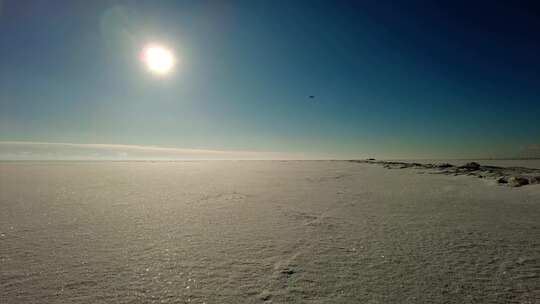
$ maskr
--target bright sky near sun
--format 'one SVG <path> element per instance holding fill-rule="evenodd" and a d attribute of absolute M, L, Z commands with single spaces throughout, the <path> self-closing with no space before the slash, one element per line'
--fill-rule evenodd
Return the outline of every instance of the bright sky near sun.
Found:
<path fill-rule="evenodd" d="M 0 141 L 16 141 L 93 144 L 143 145 L 192 149 L 270 151 L 349 157 L 433 158 L 512 157 L 540 144 L 540 57 L 538 9 L 521 2 L 497 1 L 474 3 L 467 1 L 434 2 L 426 1 L 120 1 L 8 1 L 0 8 Z"/>
<path fill-rule="evenodd" d="M 175 58 L 173 52 L 165 47 L 158 44 L 148 44 L 143 50 L 141 56 L 142 60 L 150 71 L 156 74 L 161 75 L 166 75 L 173 71 L 172 70 L 175 64 Z"/>

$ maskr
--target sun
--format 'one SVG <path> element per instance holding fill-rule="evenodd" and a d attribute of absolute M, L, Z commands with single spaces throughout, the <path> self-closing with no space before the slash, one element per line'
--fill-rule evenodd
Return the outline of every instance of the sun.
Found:
<path fill-rule="evenodd" d="M 172 51 L 166 47 L 154 44 L 150 44 L 143 48 L 141 56 L 141 59 L 148 69 L 148 70 L 157 75 L 166 75 L 170 73 L 173 69 L 176 63 L 174 55 Z"/>

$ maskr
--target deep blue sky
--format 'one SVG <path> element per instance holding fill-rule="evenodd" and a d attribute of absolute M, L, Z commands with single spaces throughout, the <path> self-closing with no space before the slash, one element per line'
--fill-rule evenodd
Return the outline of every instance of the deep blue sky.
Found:
<path fill-rule="evenodd" d="M 540 142 L 540 8 L 524 1 L 359 1 L 192 1 L 28 1 L 6 0 L 0 8 L 0 141 L 21 141 L 153 145 L 168 147 L 293 152 L 342 157 L 444 158 L 451 157 L 513 157 Z M 174 49 L 180 61 L 173 75 L 159 79 L 147 72 L 137 56 L 147 42 L 160 42 Z"/>

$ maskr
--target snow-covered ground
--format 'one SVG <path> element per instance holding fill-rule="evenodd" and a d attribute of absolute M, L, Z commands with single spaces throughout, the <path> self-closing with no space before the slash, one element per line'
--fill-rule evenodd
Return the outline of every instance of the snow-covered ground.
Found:
<path fill-rule="evenodd" d="M 0 162 L 0 303 L 353 303 L 540 303 L 540 184 L 517 188 L 498 186 L 492 181 L 464 176 L 420 174 L 414 170 L 389 170 L 377 165 L 337 161 L 196 161 L 184 162 Z"/>

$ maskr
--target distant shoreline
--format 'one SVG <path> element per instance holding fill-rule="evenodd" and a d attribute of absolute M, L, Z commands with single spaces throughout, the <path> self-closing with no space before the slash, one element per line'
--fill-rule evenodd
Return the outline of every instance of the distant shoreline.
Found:
<path fill-rule="evenodd" d="M 466 159 L 426 160 L 423 162 L 420 160 L 409 160 L 405 161 L 366 159 L 362 160 L 354 159 L 345 160 L 335 159 L 260 159 L 63 159 L 42 159 L 44 160 L 35 159 L 33 160 L 0 160 L 1 164 L 87 164 L 108 163 L 121 164 L 138 163 L 142 164 L 161 163 L 186 163 L 209 162 L 346 162 L 379 165 L 389 169 L 420 169 L 432 174 L 457 175 L 467 175 L 494 181 L 499 184 L 516 187 L 533 184 L 540 184 L 540 159 Z"/>

